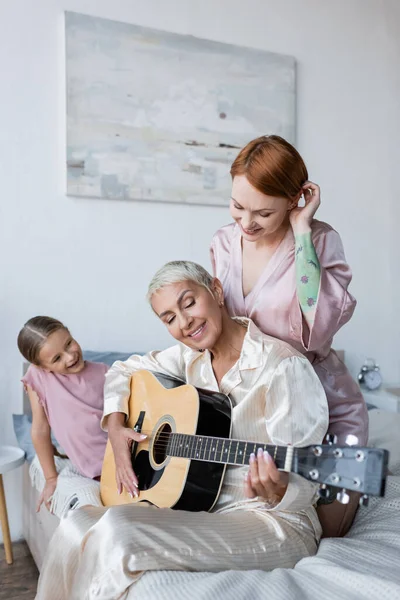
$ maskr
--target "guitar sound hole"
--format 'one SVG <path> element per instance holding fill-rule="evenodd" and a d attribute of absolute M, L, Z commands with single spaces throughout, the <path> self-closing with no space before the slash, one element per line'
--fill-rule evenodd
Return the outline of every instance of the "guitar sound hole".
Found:
<path fill-rule="evenodd" d="M 154 461 L 157 466 L 162 464 L 165 460 L 167 456 L 167 447 L 170 435 L 172 431 L 171 427 L 169 423 L 164 423 L 157 432 L 154 443 L 153 448 L 153 457 Z"/>

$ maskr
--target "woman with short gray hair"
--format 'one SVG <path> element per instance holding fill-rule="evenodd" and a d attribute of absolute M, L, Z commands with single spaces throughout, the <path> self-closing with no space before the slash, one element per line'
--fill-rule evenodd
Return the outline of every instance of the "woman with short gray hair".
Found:
<path fill-rule="evenodd" d="M 218 499 L 210 513 L 155 508 L 144 504 L 82 509 L 70 512 L 62 521 L 52 541 L 41 575 L 37 599 L 70 600 L 81 598 L 118 598 L 146 571 L 159 569 L 217 571 L 227 569 L 258 569 L 271 570 L 277 567 L 293 567 L 301 558 L 315 554 L 321 530 L 314 506 L 317 486 L 299 475 L 278 470 L 272 457 L 260 448 L 247 465 L 227 467 Z M 199 265 L 185 261 L 176 261 L 163 266 L 153 278 L 149 286 L 148 298 L 153 310 L 179 344 L 165 350 L 151 352 L 145 356 L 131 356 L 127 361 L 114 363 L 106 377 L 103 428 L 108 429 L 116 466 L 116 485 L 120 494 L 124 490 L 140 499 L 141 490 L 132 467 L 130 448 L 133 441 L 142 441 L 144 437 L 126 426 L 131 376 L 138 370 L 146 370 L 172 376 L 200 388 L 229 395 L 233 406 L 231 438 L 239 440 L 259 440 L 265 444 L 304 446 L 321 443 L 328 425 L 328 407 L 323 389 L 308 360 L 285 343 L 263 334 L 249 319 L 231 318 L 226 310 L 222 284 Z"/>

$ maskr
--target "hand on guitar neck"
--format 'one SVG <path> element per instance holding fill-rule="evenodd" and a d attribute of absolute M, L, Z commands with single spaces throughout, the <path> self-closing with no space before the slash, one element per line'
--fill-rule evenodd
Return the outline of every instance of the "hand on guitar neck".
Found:
<path fill-rule="evenodd" d="M 116 469 L 116 483 L 118 494 L 122 494 L 123 486 L 132 497 L 136 497 L 139 495 L 138 490 L 138 480 L 132 468 L 131 455 L 131 450 L 132 443 L 143 441 L 148 436 L 136 432 L 132 429 L 125 426 L 125 414 L 117 412 L 110 415 L 108 421 L 108 432 L 115 459 Z"/>
<path fill-rule="evenodd" d="M 245 480 L 245 493 L 248 498 L 252 498 L 259 496 L 267 500 L 270 505 L 275 506 L 282 500 L 286 492 L 289 480 L 289 476 L 287 472 L 279 471 L 276 466 L 271 456 L 266 450 L 264 453 L 260 447 L 256 455 L 253 452 L 250 457 L 250 467 Z"/>

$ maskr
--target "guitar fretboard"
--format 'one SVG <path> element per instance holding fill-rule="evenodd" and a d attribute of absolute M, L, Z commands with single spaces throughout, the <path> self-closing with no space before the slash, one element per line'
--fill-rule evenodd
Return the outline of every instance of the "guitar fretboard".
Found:
<path fill-rule="evenodd" d="M 166 452 L 169 456 L 182 457 L 190 459 L 221 463 L 233 465 L 243 465 L 248 464 L 252 453 L 256 455 L 259 448 L 268 451 L 278 468 L 282 469 L 293 466 L 287 464 L 288 452 L 289 448 L 285 447 L 253 442 L 249 442 L 229 439 L 204 436 L 179 434 L 180 433 L 171 433 L 168 440 Z M 292 454 L 294 449 L 290 448 Z"/>

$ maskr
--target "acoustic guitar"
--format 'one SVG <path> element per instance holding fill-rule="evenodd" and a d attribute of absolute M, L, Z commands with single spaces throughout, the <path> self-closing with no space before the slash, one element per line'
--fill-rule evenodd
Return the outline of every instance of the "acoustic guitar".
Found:
<path fill-rule="evenodd" d="M 257 453 L 258 447 L 268 451 L 273 458 L 278 469 L 299 474 L 307 479 L 321 484 L 320 495 L 326 498 L 334 487 L 339 489 L 338 499 L 344 503 L 348 502 L 347 490 L 360 491 L 362 504 L 366 504 L 369 495 L 382 496 L 384 491 L 389 453 L 385 450 L 347 445 L 341 446 L 336 445 L 334 436 L 327 436 L 326 443 L 301 448 L 290 446 L 286 447 L 245 440 L 230 439 L 232 405 L 229 397 L 223 394 L 200 389 L 167 375 L 141 370 L 132 375 L 127 426 L 148 436 L 143 442 L 133 443 L 131 448 L 132 466 L 138 479 L 140 493 L 138 498 L 131 498 L 125 490 L 119 495 L 116 487 L 114 454 L 109 440 L 107 444 L 101 477 L 100 488 L 102 502 L 106 506 L 147 501 L 157 506 L 190 511 L 210 511 L 217 501 L 227 465 L 248 465 L 251 453 Z"/>

